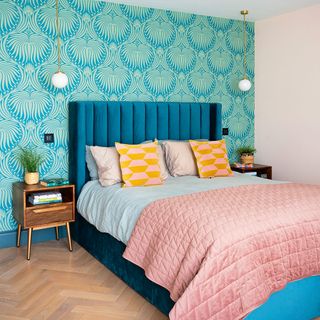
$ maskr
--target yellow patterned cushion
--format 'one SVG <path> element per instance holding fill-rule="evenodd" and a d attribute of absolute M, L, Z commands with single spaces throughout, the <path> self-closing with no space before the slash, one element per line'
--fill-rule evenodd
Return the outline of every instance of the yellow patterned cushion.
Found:
<path fill-rule="evenodd" d="M 120 156 L 120 165 L 122 174 L 122 178 L 124 182 L 125 187 L 141 186 L 156 185 L 162 184 L 161 173 L 160 169 L 158 151 L 157 146 L 157 142 L 153 142 L 151 143 L 132 145 L 126 144 L 116 143 L 116 148 Z"/>
<path fill-rule="evenodd" d="M 220 177 L 225 176 L 232 176 L 233 174 L 229 164 L 225 141 L 224 140 L 214 141 L 208 141 L 202 142 L 198 141 L 190 140 L 190 144 L 196 159 L 199 174 L 200 178 Z"/>

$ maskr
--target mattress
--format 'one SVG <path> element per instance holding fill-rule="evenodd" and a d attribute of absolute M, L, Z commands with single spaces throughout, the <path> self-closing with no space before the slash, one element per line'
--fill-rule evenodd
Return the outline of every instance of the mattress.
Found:
<path fill-rule="evenodd" d="M 211 179 L 202 179 L 193 176 L 175 177 L 169 177 L 163 185 L 157 186 L 122 188 L 120 184 L 106 187 L 102 187 L 97 180 L 90 181 L 85 184 L 79 196 L 77 203 L 77 210 L 86 220 L 97 228 L 101 232 L 107 233 L 125 244 L 127 244 L 138 219 L 144 208 L 154 201 L 161 199 L 198 192 L 239 186 L 257 184 L 277 184 L 281 183 L 280 181 L 263 179 L 258 177 L 238 173 L 234 173 L 233 177 L 222 177 Z"/>

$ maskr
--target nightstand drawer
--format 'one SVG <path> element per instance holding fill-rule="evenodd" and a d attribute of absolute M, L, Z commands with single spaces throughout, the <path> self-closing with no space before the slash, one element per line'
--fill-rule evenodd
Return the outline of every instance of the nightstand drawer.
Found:
<path fill-rule="evenodd" d="M 73 220 L 73 203 L 60 203 L 58 204 L 43 205 L 28 207 L 26 209 L 26 227 L 36 226 L 48 224 L 56 222 L 61 222 Z"/>

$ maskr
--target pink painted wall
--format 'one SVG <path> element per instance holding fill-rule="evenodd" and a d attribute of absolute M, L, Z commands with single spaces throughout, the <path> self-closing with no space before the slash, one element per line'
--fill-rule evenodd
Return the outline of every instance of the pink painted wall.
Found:
<path fill-rule="evenodd" d="M 255 42 L 255 91 L 256 95 L 255 116 L 255 143 L 257 150 L 256 163 L 272 164 L 275 179 L 289 180 L 294 182 L 315 183 L 320 184 L 320 5 L 318 5 L 283 15 L 257 22 L 255 26 L 256 37 Z"/>

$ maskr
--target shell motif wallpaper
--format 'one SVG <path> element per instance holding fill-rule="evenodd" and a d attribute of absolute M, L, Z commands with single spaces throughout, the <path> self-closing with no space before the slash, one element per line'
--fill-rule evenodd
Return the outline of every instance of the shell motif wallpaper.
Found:
<path fill-rule="evenodd" d="M 55 21 L 55 0 L 0 0 L 0 232 L 13 230 L 17 227 L 12 215 L 12 183 L 23 178 L 23 171 L 17 162 L 16 155 L 19 146 L 37 148 L 46 158 L 40 169 L 41 177 L 68 177 L 68 102 L 72 100 L 102 100 L 216 102 L 222 102 L 224 127 L 229 127 L 229 134 L 226 138 L 231 160 L 235 160 L 235 148 L 242 144 L 252 144 L 254 137 L 254 88 L 244 94 L 236 87 L 243 74 L 243 26 L 241 21 L 201 16 L 190 14 L 113 4 L 90 0 L 59 0 L 62 48 L 62 68 L 69 78 L 69 84 L 64 90 L 58 90 L 53 87 L 50 80 L 57 67 L 57 55 Z M 247 26 L 248 40 L 248 76 L 254 81 L 254 24 L 250 22 Z M 43 144 L 44 133 L 54 133 L 54 143 Z"/>

